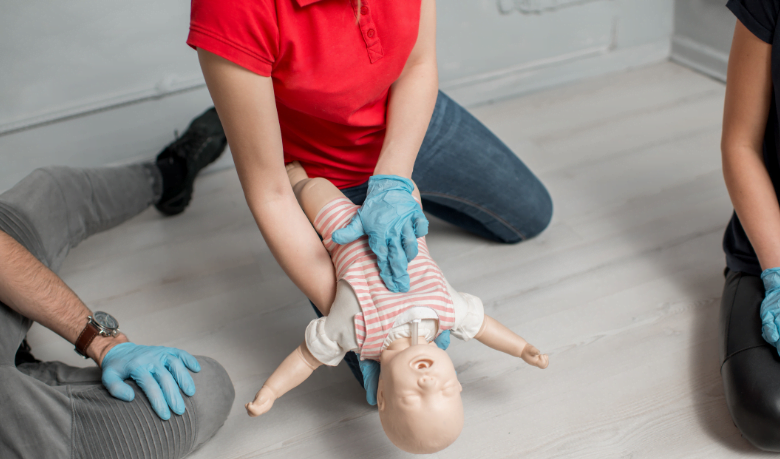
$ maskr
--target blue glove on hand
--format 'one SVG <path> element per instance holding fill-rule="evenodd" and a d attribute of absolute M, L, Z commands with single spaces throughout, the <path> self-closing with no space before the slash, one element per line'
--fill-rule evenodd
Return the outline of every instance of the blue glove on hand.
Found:
<path fill-rule="evenodd" d="M 168 420 L 171 414 L 168 407 L 180 416 L 185 412 L 185 405 L 179 389 L 189 396 L 196 394 L 194 382 L 187 369 L 196 372 L 200 372 L 200 365 L 192 355 L 182 350 L 160 346 L 145 346 L 127 342 L 116 345 L 107 353 L 102 362 L 102 383 L 114 398 L 129 402 L 134 399 L 135 392 L 124 380 L 131 378 L 147 396 L 154 410 L 161 419 Z"/>
<path fill-rule="evenodd" d="M 762 335 L 765 340 L 777 348 L 780 340 L 780 268 L 772 268 L 762 271 L 761 278 L 765 287 L 765 297 L 761 305 L 760 312 L 760 316 L 762 323 Z"/>
<path fill-rule="evenodd" d="M 375 406 L 377 403 L 377 396 L 378 382 L 381 368 L 379 362 L 372 360 L 359 360 L 359 365 L 363 376 L 364 384 L 364 388 L 366 391 L 366 399 L 369 405 Z M 444 330 L 434 341 L 439 348 L 443 350 L 447 349 L 450 343 L 450 330 Z"/>
<path fill-rule="evenodd" d="M 347 226 L 332 233 L 332 240 L 338 244 L 347 244 L 367 234 L 370 248 L 376 255 L 381 277 L 390 292 L 408 292 L 409 288 L 408 262 L 414 259 L 418 253 L 417 238 L 427 235 L 428 229 L 428 222 L 419 205 L 411 194 L 414 188 L 411 180 L 393 175 L 374 175 L 369 180 L 366 200 L 353 219 Z"/>

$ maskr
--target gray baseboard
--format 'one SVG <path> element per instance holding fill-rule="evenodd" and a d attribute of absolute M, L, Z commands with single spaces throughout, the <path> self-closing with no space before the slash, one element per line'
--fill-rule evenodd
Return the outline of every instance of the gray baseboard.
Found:
<path fill-rule="evenodd" d="M 686 66 L 704 74 L 724 82 L 726 81 L 728 58 L 728 54 L 716 49 L 693 40 L 687 37 L 679 35 L 675 35 L 672 40 L 671 53 L 671 60 Z"/>
<path fill-rule="evenodd" d="M 477 75 L 453 81 L 442 81 L 440 87 L 445 92 L 464 106 L 473 106 L 504 98 L 513 97 L 581 80 L 663 61 L 669 59 L 670 41 L 666 39 L 651 43 L 622 49 L 603 47 L 587 49 L 578 52 L 512 67 L 500 71 Z"/>
<path fill-rule="evenodd" d="M 94 166 L 120 163 L 132 160 L 151 158 L 174 138 L 174 130 L 183 131 L 191 119 L 210 105 L 210 98 L 206 89 L 192 80 L 192 87 L 182 88 L 166 93 L 145 93 L 134 99 L 129 97 L 99 101 L 86 105 L 59 112 L 60 118 L 54 113 L 28 120 L 29 126 L 21 130 L 22 121 L 16 121 L 14 131 L 0 136 L 0 153 L 5 154 L 4 167 L 0 169 L 0 190 L 7 189 L 35 168 L 55 164 L 66 164 L 76 166 Z M 524 94 L 665 60 L 669 57 L 669 40 L 616 50 L 606 47 L 591 49 L 452 81 L 442 81 L 441 88 L 457 101 L 468 107 Z M 226 154 L 211 170 L 232 167 L 232 158 Z"/>
<path fill-rule="evenodd" d="M 118 93 L 107 97 L 103 97 L 76 103 L 65 107 L 61 107 L 36 114 L 0 123 L 0 136 L 70 119 L 84 116 L 142 102 L 159 99 L 205 87 L 205 83 L 201 74 L 181 81 L 162 81 L 155 86 L 140 90 Z"/>

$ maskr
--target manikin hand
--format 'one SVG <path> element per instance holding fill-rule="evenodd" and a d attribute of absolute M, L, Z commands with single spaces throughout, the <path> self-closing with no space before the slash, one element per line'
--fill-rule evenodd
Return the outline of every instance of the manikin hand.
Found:
<path fill-rule="evenodd" d="M 762 271 L 761 278 L 765 287 L 765 297 L 760 308 L 760 316 L 762 323 L 762 335 L 765 340 L 777 348 L 780 341 L 780 268 L 773 268 Z"/>
<path fill-rule="evenodd" d="M 170 410 L 179 415 L 185 413 L 185 405 L 179 389 L 189 396 L 195 395 L 195 384 L 187 369 L 197 373 L 201 369 L 197 360 L 186 351 L 162 346 L 145 346 L 128 342 L 117 345 L 110 349 L 101 362 L 102 374 L 102 382 L 111 395 L 121 400 L 129 402 L 134 399 L 135 391 L 123 380 L 132 379 L 147 396 L 153 409 L 161 419 L 167 420 L 171 417 Z"/>
<path fill-rule="evenodd" d="M 379 362 L 372 360 L 358 360 L 363 377 L 364 383 L 364 388 L 366 391 L 366 399 L 369 404 L 373 406 L 377 405 L 377 394 L 380 371 L 380 366 Z M 439 348 L 443 350 L 447 349 L 450 343 L 450 330 L 444 330 L 434 341 Z"/>
<path fill-rule="evenodd" d="M 258 393 L 257 393 L 253 402 L 247 403 L 245 407 L 249 416 L 254 417 L 264 414 L 270 410 L 274 402 L 277 398 L 271 389 L 264 385 Z"/>
<path fill-rule="evenodd" d="M 428 222 L 421 208 L 412 195 L 414 186 L 411 180 L 393 175 L 376 175 L 369 178 L 367 198 L 351 222 L 346 227 L 333 232 L 332 239 L 336 244 L 347 244 L 367 234 L 370 248 L 376 255 L 381 277 L 390 292 L 408 292 L 410 287 L 407 269 L 408 263 L 418 255 L 417 238 L 427 235 L 428 229 Z"/>
<path fill-rule="evenodd" d="M 548 366 L 549 362 L 549 357 L 545 354 L 541 354 L 541 352 L 531 344 L 526 344 L 521 354 L 521 358 L 527 363 L 534 366 L 544 369 Z"/>

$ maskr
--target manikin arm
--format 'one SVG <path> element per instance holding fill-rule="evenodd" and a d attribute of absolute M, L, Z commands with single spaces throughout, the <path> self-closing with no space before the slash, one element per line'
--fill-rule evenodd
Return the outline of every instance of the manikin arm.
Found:
<path fill-rule="evenodd" d="M 335 295 L 335 271 L 330 256 L 296 201 L 285 170 L 282 139 L 271 78 L 258 75 L 208 51 L 199 48 L 198 54 L 206 82 L 228 139 L 238 174 L 248 205 L 267 244 L 274 257 L 288 276 L 321 311 L 329 307 Z"/>
<path fill-rule="evenodd" d="M 272 374 L 255 397 L 254 401 L 245 405 L 249 416 L 255 417 L 266 413 L 272 406 L 274 401 L 285 393 L 301 384 L 322 364 L 310 352 L 305 342 L 293 351 Z"/>
<path fill-rule="evenodd" d="M 494 349 L 522 359 L 527 363 L 543 369 L 548 366 L 549 360 L 547 355 L 542 353 L 532 345 L 528 343 L 521 337 L 488 315 L 485 315 L 484 321 L 482 327 L 475 338 L 484 344 Z"/>

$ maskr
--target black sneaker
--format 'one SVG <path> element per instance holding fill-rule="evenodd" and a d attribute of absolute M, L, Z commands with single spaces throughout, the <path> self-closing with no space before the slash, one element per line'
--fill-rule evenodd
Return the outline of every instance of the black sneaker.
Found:
<path fill-rule="evenodd" d="M 158 156 L 156 162 L 163 178 L 163 190 L 161 198 L 154 206 L 162 213 L 168 215 L 175 215 L 183 212 L 188 205 L 192 197 L 194 180 L 200 171 L 219 157 L 227 145 L 227 140 L 216 110 L 212 107 L 191 122 L 187 130 L 176 140 L 165 148 Z"/>
<path fill-rule="evenodd" d="M 34 357 L 31 353 L 31 349 L 29 345 L 25 338 L 19 347 L 15 356 L 15 367 L 25 363 L 38 363 L 41 361 Z"/>

